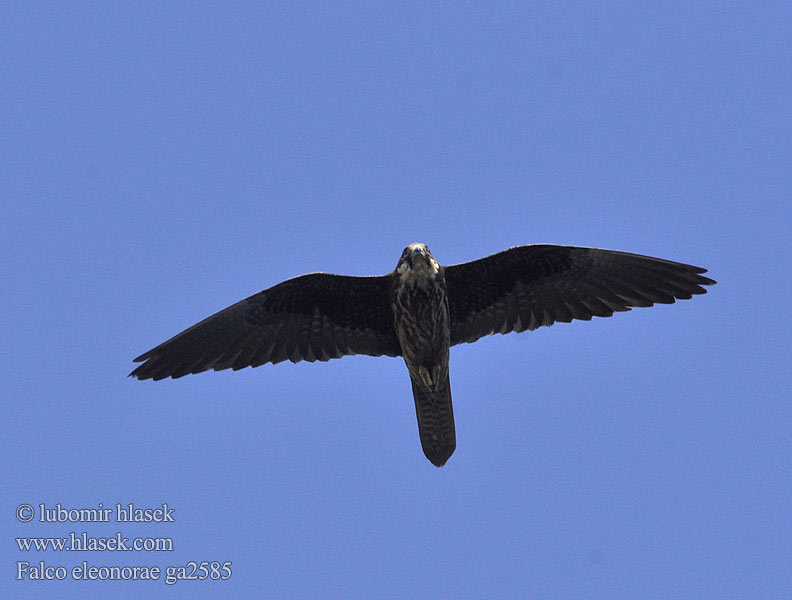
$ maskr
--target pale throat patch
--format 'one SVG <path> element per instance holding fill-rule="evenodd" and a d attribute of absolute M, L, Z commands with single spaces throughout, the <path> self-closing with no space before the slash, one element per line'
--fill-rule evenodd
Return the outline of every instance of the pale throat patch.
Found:
<path fill-rule="evenodd" d="M 414 260 L 411 268 L 406 259 L 398 265 L 397 272 L 402 282 L 414 281 L 422 279 L 434 279 L 439 272 L 439 264 L 432 256 L 425 244 L 421 243 L 412 243 L 405 249 L 412 254 L 420 253 L 425 260 Z M 428 259 L 428 265 L 424 261 Z"/>
<path fill-rule="evenodd" d="M 420 259 L 415 261 L 412 268 L 405 259 L 397 268 L 397 272 L 400 277 L 402 282 L 424 279 L 434 279 L 439 272 L 439 264 L 435 261 L 433 257 L 429 257 L 429 263 L 428 265 Z"/>

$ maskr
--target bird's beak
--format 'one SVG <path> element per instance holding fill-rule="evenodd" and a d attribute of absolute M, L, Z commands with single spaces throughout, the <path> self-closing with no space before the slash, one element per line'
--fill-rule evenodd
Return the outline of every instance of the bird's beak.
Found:
<path fill-rule="evenodd" d="M 421 261 L 428 262 L 426 254 L 422 248 L 414 248 L 408 256 L 410 262 L 411 268 L 416 260 L 416 259 L 423 260 Z"/>

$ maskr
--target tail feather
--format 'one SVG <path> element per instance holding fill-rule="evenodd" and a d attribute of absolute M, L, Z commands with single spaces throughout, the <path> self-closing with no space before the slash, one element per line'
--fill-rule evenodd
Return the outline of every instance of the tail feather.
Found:
<path fill-rule="evenodd" d="M 456 449 L 456 439 L 449 379 L 447 375 L 445 381 L 436 392 L 429 391 L 411 379 L 418 423 L 419 433 L 423 452 L 430 462 L 438 467 L 443 466 Z"/>

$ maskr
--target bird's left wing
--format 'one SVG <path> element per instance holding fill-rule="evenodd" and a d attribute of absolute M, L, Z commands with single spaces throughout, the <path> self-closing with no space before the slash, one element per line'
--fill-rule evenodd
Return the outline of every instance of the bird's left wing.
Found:
<path fill-rule="evenodd" d="M 142 379 L 175 378 L 208 370 L 236 369 L 289 359 L 293 362 L 323 360 L 357 354 L 398 356 L 400 350 L 394 327 L 389 298 L 391 279 L 389 275 L 377 277 L 358 277 L 314 273 L 290 279 L 247 298 L 211 316 L 136 358 L 134 362 L 144 362 L 129 375 Z"/>
<path fill-rule="evenodd" d="M 627 311 L 632 307 L 651 306 L 655 303 L 669 303 L 707 292 L 702 286 L 714 284 L 713 280 L 703 276 L 705 269 L 672 261 L 618 251 L 555 245 L 529 245 L 516 247 L 475 261 L 444 267 L 450 313 L 451 345 L 474 341 L 485 335 L 530 329 L 578 319 L 589 320 L 594 316 L 607 317 L 618 311 Z"/>

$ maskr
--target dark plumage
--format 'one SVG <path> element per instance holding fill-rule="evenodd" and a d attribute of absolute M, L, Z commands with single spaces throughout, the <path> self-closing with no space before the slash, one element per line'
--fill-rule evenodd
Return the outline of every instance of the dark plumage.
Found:
<path fill-rule="evenodd" d="M 707 292 L 702 286 L 714 284 L 702 268 L 661 259 L 610 250 L 549 245 L 520 246 L 474 261 L 445 267 L 438 265 L 424 244 L 412 244 L 405 249 L 394 272 L 378 277 L 356 277 L 315 273 L 289 279 L 218 312 L 135 359 L 140 364 L 130 376 L 156 380 L 209 370 L 236 369 L 268 363 L 325 360 L 355 354 L 402 356 L 410 373 L 422 446 L 427 459 L 441 467 L 453 453 L 456 445 L 448 368 L 450 346 L 495 333 L 519 332 L 559 322 L 610 316 L 615 312 L 683 299 Z"/>

